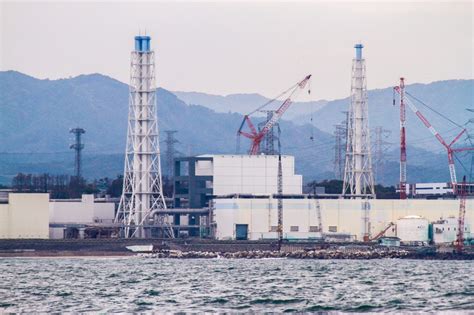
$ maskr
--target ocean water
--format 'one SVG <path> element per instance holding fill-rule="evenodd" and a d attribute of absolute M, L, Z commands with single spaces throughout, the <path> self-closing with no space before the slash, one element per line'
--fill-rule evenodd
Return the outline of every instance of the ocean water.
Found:
<path fill-rule="evenodd" d="M 123 258 L 0 258 L 0 312 L 199 312 L 260 312 L 265 311 L 288 312 L 399 312 L 446 311 L 452 313 L 474 313 L 474 261 L 432 261 L 387 259 L 381 260 L 304 260 L 282 259 L 196 259 L 182 260 L 127 257 Z"/>

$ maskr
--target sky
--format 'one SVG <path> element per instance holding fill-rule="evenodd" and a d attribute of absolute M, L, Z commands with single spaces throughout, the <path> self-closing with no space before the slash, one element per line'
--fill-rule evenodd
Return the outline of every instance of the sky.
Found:
<path fill-rule="evenodd" d="M 473 1 L 416 1 L 325 2 L 321 1 L 289 2 L 259 1 L 179 2 L 91 2 L 37 2 L 0 0 L 0 70 L 16 70 L 41 79 L 55 79 L 92 73 L 100 73 L 127 83 L 129 79 L 130 52 L 133 48 L 133 37 L 139 33 L 151 35 L 156 57 L 158 85 L 172 91 L 194 91 L 223 95 L 235 93 L 259 93 L 268 97 L 276 96 L 309 73 L 313 74 L 311 99 L 334 99 L 348 96 L 350 88 L 351 65 L 355 43 L 363 42 L 367 68 L 368 89 L 383 88 L 397 84 L 399 76 L 405 76 L 407 83 L 428 83 L 433 81 L 453 79 L 472 79 L 474 71 L 474 8 Z"/>

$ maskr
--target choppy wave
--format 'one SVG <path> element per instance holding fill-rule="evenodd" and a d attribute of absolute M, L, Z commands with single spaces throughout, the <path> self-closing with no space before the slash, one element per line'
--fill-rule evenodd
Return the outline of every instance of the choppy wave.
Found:
<path fill-rule="evenodd" d="M 198 259 L 182 260 L 133 258 L 62 258 L 34 259 L 8 258 L 0 259 L 0 312 L 147 312 L 151 311 L 168 312 L 259 312 L 264 311 L 287 312 L 407 312 L 444 311 L 457 313 L 474 311 L 474 261 L 453 261 L 383 260 L 359 261 L 350 260 L 338 261 L 271 259 L 249 260 Z"/>

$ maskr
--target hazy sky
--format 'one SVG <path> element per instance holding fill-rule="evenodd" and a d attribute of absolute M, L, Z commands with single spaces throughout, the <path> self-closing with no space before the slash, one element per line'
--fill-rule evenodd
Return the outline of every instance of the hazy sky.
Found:
<path fill-rule="evenodd" d="M 347 97 L 350 87 L 351 60 L 354 54 L 353 45 L 359 41 L 364 42 L 369 88 L 381 88 L 394 85 L 402 74 L 409 83 L 464 78 L 473 79 L 474 38 L 473 25 L 474 6 L 472 1 L 456 2 L 297 2 L 141 2 L 85 2 L 77 3 L 55 2 L 0 2 L 0 69 L 5 70 L 17 70 L 36 77 L 53 79 L 98 72 L 128 83 L 130 51 L 133 47 L 133 36 L 141 30 L 152 36 L 152 46 L 156 53 L 158 85 L 171 90 L 196 91 L 220 94 L 247 92 L 257 92 L 267 96 L 275 96 L 309 73 L 313 74 L 312 99 Z"/>

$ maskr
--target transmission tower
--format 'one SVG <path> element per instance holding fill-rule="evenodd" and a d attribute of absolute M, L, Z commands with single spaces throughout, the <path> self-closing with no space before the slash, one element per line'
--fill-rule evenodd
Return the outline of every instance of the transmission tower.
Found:
<path fill-rule="evenodd" d="M 164 141 L 166 145 L 166 150 L 165 154 L 166 158 L 166 168 L 167 172 L 166 173 L 169 178 L 173 177 L 173 169 L 174 169 L 173 165 L 174 159 L 176 155 L 177 152 L 174 145 L 180 142 L 175 138 L 176 130 L 167 130 L 165 131 L 166 135 L 166 139 Z"/>
<path fill-rule="evenodd" d="M 372 165 L 370 147 L 370 136 L 368 115 L 365 59 L 362 58 L 362 44 L 355 45 L 356 52 L 356 56 L 353 60 L 352 71 L 351 96 L 351 101 L 349 109 L 349 113 L 345 164 L 344 181 L 342 194 L 347 196 L 358 197 L 375 197 L 374 180 L 372 169 Z"/>
<path fill-rule="evenodd" d="M 381 126 L 377 126 L 374 130 L 374 154 L 375 152 L 374 161 L 374 175 L 375 181 L 381 183 L 384 177 L 385 155 L 388 149 L 389 142 L 385 141 L 389 136 L 391 132 L 385 129 Z"/>
<path fill-rule="evenodd" d="M 82 156 L 81 151 L 83 150 L 84 146 L 84 145 L 81 141 L 81 135 L 85 133 L 85 130 L 81 128 L 77 127 L 77 128 L 70 129 L 70 131 L 69 132 L 74 134 L 75 136 L 75 143 L 74 143 L 70 145 L 70 149 L 76 150 L 75 151 L 75 177 L 78 179 L 82 177 L 82 170 L 81 166 L 82 162 Z"/>
<path fill-rule="evenodd" d="M 131 69 L 129 97 L 129 107 L 127 141 L 125 156 L 123 191 L 115 221 L 123 224 L 124 237 L 128 238 L 132 237 L 143 238 L 149 236 L 146 228 L 158 223 L 164 236 L 173 237 L 173 231 L 170 225 L 165 221 L 166 216 L 162 212 L 166 207 L 162 184 L 158 125 L 157 118 L 154 53 L 150 48 L 150 36 L 135 36 L 135 49 L 131 54 Z"/>
<path fill-rule="evenodd" d="M 269 131 L 264 135 L 263 142 L 263 148 L 260 152 L 268 155 L 275 155 L 281 153 L 281 148 L 280 139 L 281 131 L 280 126 L 278 122 L 275 122 L 271 127 Z M 266 120 L 258 124 L 259 133 L 271 119 L 276 111 L 274 110 L 261 110 L 259 111 L 266 114 Z M 277 149 L 275 149 L 275 141 L 277 141 Z"/>
<path fill-rule="evenodd" d="M 346 119 L 339 124 L 335 124 L 334 138 L 335 136 L 334 157 L 334 174 L 336 179 L 341 180 L 343 179 L 344 169 L 344 154 L 346 146 L 347 124 L 347 119 L 348 112 L 347 111 L 343 112 L 347 118 Z"/>

